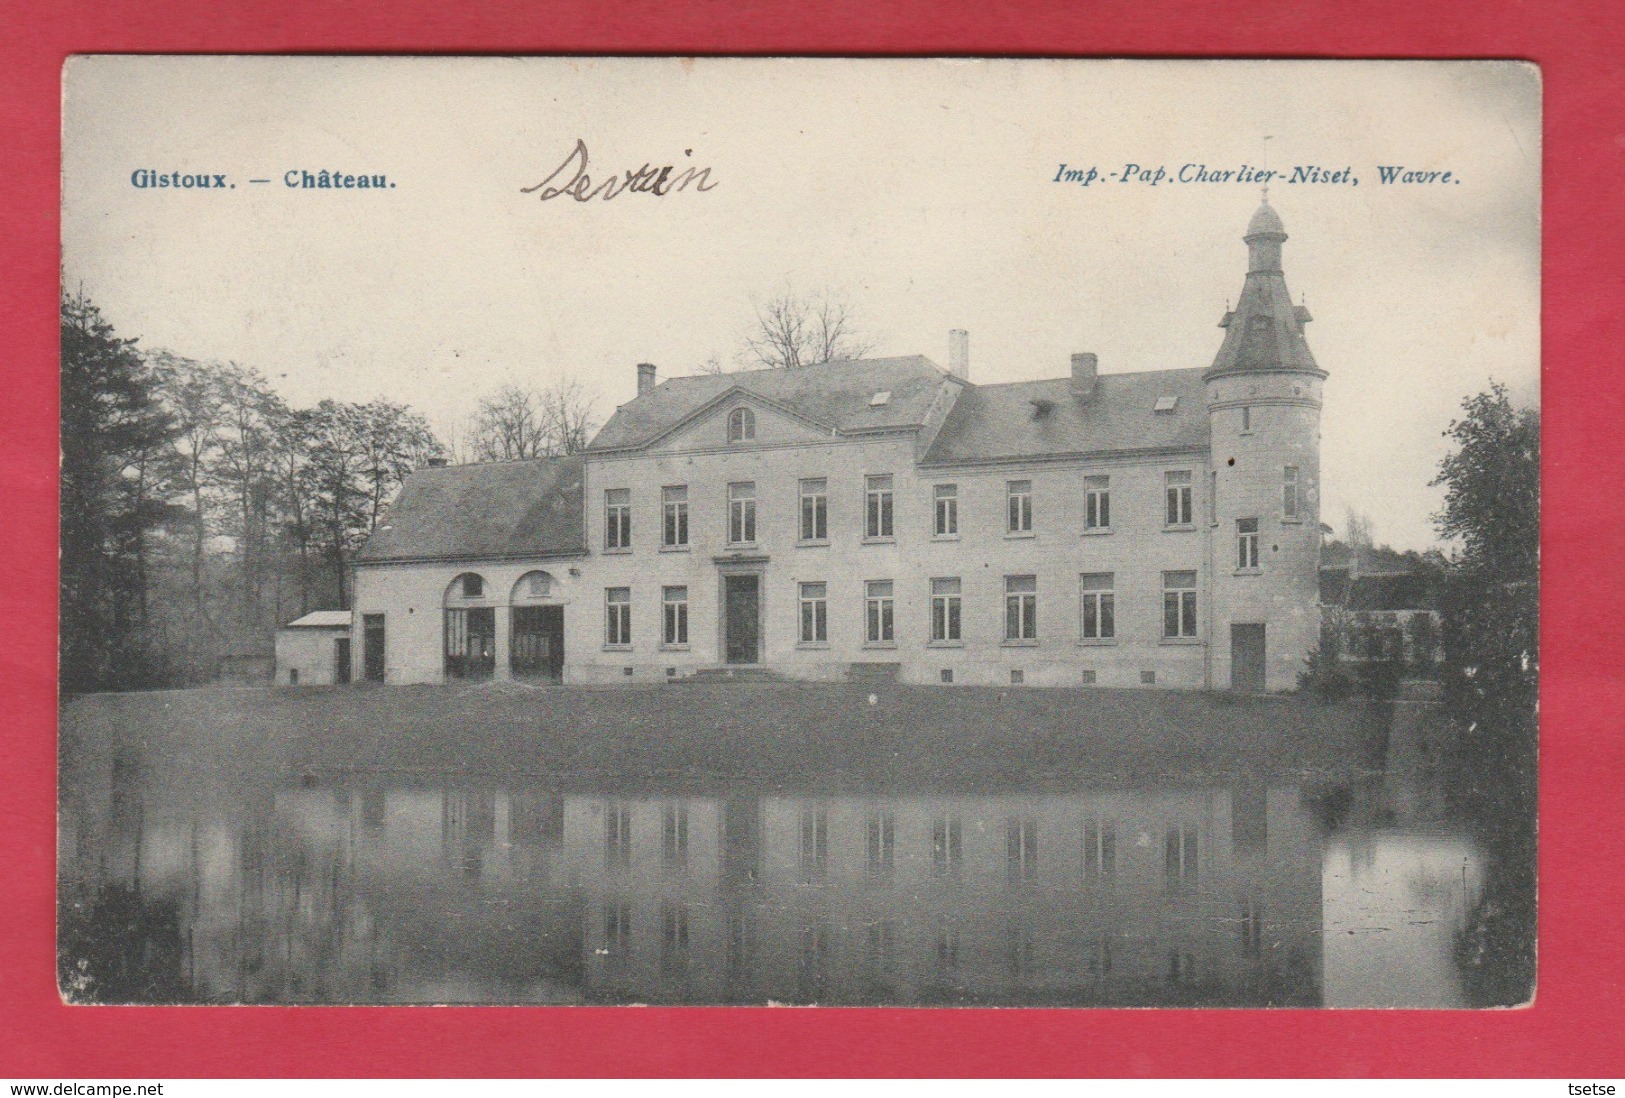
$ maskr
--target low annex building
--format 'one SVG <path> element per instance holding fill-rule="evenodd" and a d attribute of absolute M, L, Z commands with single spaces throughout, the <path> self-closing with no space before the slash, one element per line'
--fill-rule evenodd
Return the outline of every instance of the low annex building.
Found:
<path fill-rule="evenodd" d="M 352 662 L 351 647 L 352 613 L 340 610 L 325 610 L 308 613 L 280 628 L 275 639 L 275 679 L 281 685 L 330 685 L 348 683 L 351 679 Z"/>
<path fill-rule="evenodd" d="M 1068 372 L 1051 380 L 978 386 L 971 378 L 967 333 L 952 332 L 947 370 L 920 356 L 841 361 L 803 368 L 656 380 L 654 366 L 637 366 L 637 397 L 619 408 L 583 453 L 560 459 L 425 469 L 413 475 L 355 565 L 355 677 L 397 682 L 523 677 L 579 682 L 653 681 L 713 671 L 759 669 L 797 678 L 1038 685 L 1163 686 L 1271 691 L 1293 687 L 1319 632 L 1319 425 L 1324 377 L 1303 339 L 1309 311 L 1290 302 L 1281 266 L 1283 223 L 1265 199 L 1246 229 L 1249 269 L 1210 366 L 1132 373 L 1099 373 L 1094 354 L 1073 354 Z"/>

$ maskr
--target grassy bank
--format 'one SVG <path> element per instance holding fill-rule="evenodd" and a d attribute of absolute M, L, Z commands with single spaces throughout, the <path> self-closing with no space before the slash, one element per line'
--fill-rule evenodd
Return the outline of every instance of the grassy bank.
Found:
<path fill-rule="evenodd" d="M 1240 773 L 1338 780 L 1363 768 L 1381 735 L 1381 712 L 1354 702 L 1330 707 L 1306 699 L 1153 691 L 874 686 L 792 683 L 719 683 L 594 689 L 493 684 L 451 687 L 319 688 L 296 690 L 204 690 L 78 697 L 62 709 L 61 740 L 65 767 L 118 749 L 208 770 L 428 774 L 454 772 L 573 784 L 600 781 L 705 787 L 720 784 L 837 791 L 969 791 L 1019 782 L 1025 788 L 1153 777 L 1194 781 Z"/>

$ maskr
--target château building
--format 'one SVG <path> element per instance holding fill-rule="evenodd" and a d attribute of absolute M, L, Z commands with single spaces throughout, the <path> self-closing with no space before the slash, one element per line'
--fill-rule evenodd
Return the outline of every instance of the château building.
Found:
<path fill-rule="evenodd" d="M 640 682 L 734 671 L 826 680 L 880 679 L 914 683 L 1145 686 L 1273 691 L 1292 687 L 1318 637 L 1319 425 L 1324 377 L 1303 337 L 1310 313 L 1289 299 L 1282 268 L 1283 223 L 1266 199 L 1246 226 L 1246 279 L 1210 365 L 1127 373 L 1100 373 L 1095 354 L 1073 354 L 1068 372 L 1049 380 L 978 385 L 965 331 L 951 332 L 947 370 L 920 356 L 839 361 L 799 369 L 657 379 L 654 365 L 637 366 L 637 390 L 581 453 L 560 459 L 425 469 L 413 475 L 355 566 L 352 677 L 398 683 L 527 676 L 573 682 Z"/>

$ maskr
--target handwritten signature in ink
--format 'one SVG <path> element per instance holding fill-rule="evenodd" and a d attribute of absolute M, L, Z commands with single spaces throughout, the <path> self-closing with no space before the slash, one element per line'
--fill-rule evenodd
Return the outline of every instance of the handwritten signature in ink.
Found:
<path fill-rule="evenodd" d="M 610 200 L 624 193 L 647 194 L 658 198 L 693 187 L 698 194 L 714 189 L 719 184 L 711 178 L 711 168 L 690 166 L 678 172 L 675 164 L 655 167 L 646 162 L 641 167 L 602 179 L 595 184 L 588 172 L 589 154 L 584 140 L 578 138 L 573 150 L 553 172 L 539 183 L 520 189 L 523 194 L 537 193 L 541 202 L 567 196 L 583 203 L 596 199 Z M 570 177 L 562 185 L 553 185 L 555 180 L 566 173 Z M 684 156 L 692 156 L 692 150 L 684 150 Z"/>

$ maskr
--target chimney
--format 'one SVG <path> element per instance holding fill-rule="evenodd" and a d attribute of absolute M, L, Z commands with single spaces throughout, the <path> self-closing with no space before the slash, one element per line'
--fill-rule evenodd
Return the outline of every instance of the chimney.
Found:
<path fill-rule="evenodd" d="M 1097 377 L 1097 355 L 1093 353 L 1073 353 L 1071 357 L 1071 388 L 1074 395 L 1084 400 L 1092 399 Z"/>
<path fill-rule="evenodd" d="M 963 329 L 952 329 L 949 334 L 949 372 L 959 379 L 968 381 L 969 361 L 969 340 L 968 331 Z"/>
<path fill-rule="evenodd" d="M 637 367 L 637 395 L 641 396 L 652 390 L 656 383 L 656 366 L 648 363 L 639 363 Z"/>

